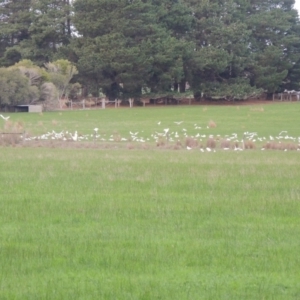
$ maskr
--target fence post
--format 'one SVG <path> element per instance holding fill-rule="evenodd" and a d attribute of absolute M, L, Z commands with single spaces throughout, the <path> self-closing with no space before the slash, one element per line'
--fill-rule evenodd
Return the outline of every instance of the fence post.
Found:
<path fill-rule="evenodd" d="M 26 133 L 25 129 L 23 133 L 22 139 L 23 145 L 25 143 Z"/>

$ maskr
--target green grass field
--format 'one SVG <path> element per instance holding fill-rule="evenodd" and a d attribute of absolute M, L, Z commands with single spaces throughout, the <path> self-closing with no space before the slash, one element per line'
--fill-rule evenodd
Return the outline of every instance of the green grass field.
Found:
<path fill-rule="evenodd" d="M 198 150 L 138 149 L 92 149 L 0 146 L 0 299 L 222 299 L 300 299 L 300 221 L 300 161 L 300 151 L 222 151 L 202 153 Z M 42 115 L 12 114 L 10 120 L 22 123 L 25 129 L 37 135 L 51 130 L 83 131 L 86 135 L 98 126 L 103 134 L 109 135 L 115 132 L 127 137 L 129 131 L 140 131 L 147 136 L 168 126 L 175 131 L 178 127 L 173 121 L 181 121 L 190 134 L 194 134 L 194 123 L 199 124 L 207 134 L 230 134 L 235 132 L 240 136 L 245 131 L 256 131 L 261 136 L 276 135 L 283 130 L 296 137 L 300 137 L 299 120 L 300 107 L 297 103 L 258 106 L 238 106 L 221 107 L 211 106 L 122 109 L 46 113 Z M 217 123 L 217 128 L 205 128 L 210 119 Z"/>
<path fill-rule="evenodd" d="M 256 132 L 261 136 L 278 134 L 281 130 L 287 130 L 290 135 L 299 136 L 299 124 L 298 120 L 300 111 L 300 103 L 277 103 L 273 104 L 261 105 L 209 106 L 179 106 L 140 108 L 128 109 L 130 108 L 98 110 L 74 111 L 52 112 L 41 114 L 28 114 L 24 113 L 10 114 L 10 120 L 14 122 L 18 121 L 22 123 L 25 130 L 33 134 L 41 134 L 53 130 L 58 132 L 62 130 L 75 131 L 84 134 L 92 133 L 95 127 L 99 128 L 100 133 L 105 134 L 109 134 L 118 133 L 123 136 L 128 136 L 130 131 L 138 131 L 146 136 L 150 135 L 156 131 L 162 131 L 163 128 L 170 128 L 171 131 L 178 131 L 185 128 L 189 134 L 194 134 L 200 130 L 194 130 L 194 123 L 203 128 L 200 132 L 220 135 L 230 134 L 234 132 L 240 135 L 245 131 Z M 211 131 L 207 131 L 206 126 L 211 119 L 218 125 Z M 174 123 L 176 121 L 183 121 L 183 123 L 179 126 Z M 1 125 L 2 120 L 0 118 L 0 129 Z M 157 122 L 161 122 L 160 126 Z"/>

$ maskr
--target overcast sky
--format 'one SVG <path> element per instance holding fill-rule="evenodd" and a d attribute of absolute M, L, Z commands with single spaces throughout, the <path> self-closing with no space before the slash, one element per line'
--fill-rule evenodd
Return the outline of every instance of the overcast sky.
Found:
<path fill-rule="evenodd" d="M 300 13 L 300 0 L 295 0 L 295 6 L 294 6 Z"/>

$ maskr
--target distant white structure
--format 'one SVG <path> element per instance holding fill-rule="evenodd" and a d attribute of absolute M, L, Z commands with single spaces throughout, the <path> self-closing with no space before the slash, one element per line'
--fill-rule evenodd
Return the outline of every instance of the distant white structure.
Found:
<path fill-rule="evenodd" d="M 296 100 L 299 101 L 300 99 L 300 91 L 290 90 L 285 89 L 284 92 L 278 94 L 280 101 L 286 101 L 284 100 L 292 101 L 293 97 L 296 97 Z M 274 101 L 274 98 L 273 99 Z"/>
<path fill-rule="evenodd" d="M 42 105 L 15 105 L 14 108 L 15 108 L 15 112 L 21 112 L 36 113 L 40 113 L 44 110 L 43 109 Z"/>

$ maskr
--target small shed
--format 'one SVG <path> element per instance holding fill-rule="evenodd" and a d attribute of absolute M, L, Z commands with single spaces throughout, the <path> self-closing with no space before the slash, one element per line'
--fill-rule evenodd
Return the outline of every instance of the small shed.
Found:
<path fill-rule="evenodd" d="M 14 106 L 15 112 L 20 112 L 37 113 L 41 113 L 43 109 L 42 105 L 16 105 Z"/>

